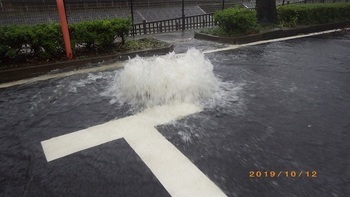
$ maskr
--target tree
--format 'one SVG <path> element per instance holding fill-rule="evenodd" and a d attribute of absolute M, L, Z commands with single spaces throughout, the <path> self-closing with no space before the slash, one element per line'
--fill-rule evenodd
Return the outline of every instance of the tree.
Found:
<path fill-rule="evenodd" d="M 257 19 L 259 23 L 266 24 L 277 23 L 278 21 L 276 7 L 276 0 L 256 0 L 256 7 L 257 15 Z"/>

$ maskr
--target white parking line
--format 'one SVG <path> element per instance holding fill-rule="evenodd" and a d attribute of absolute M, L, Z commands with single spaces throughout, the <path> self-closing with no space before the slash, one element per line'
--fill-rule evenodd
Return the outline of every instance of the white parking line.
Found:
<path fill-rule="evenodd" d="M 117 139 L 124 138 L 158 179 L 171 196 L 186 197 L 214 197 L 226 196 L 222 191 L 185 156 L 159 133 L 154 127 L 157 125 L 164 124 L 188 115 L 200 112 L 201 108 L 191 104 L 178 104 L 170 106 L 160 106 L 148 109 L 141 113 L 121 119 L 112 121 L 82 130 L 47 140 L 41 142 L 47 161 L 52 161 L 83 150 Z"/>
<path fill-rule="evenodd" d="M 250 43 L 245 44 L 231 45 L 227 47 L 224 48 L 211 50 L 205 51 L 202 53 L 213 53 L 223 51 L 231 50 L 247 46 L 251 46 L 268 43 L 283 41 L 288 40 L 296 39 L 301 38 L 314 36 L 319 35 L 332 33 L 342 31 L 342 29 L 333 29 L 335 30 L 330 30 L 319 32 L 312 33 L 299 35 L 295 36 L 286 37 L 282 38 L 268 40 L 264 40 Z"/>

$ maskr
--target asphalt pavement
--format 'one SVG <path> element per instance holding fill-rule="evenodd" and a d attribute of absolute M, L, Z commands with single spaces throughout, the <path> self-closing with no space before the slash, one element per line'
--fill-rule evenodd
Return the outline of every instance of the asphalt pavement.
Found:
<path fill-rule="evenodd" d="M 350 195 L 350 34 L 346 34 L 312 37 L 245 47 L 237 49 L 205 54 L 214 66 L 214 73 L 223 81 L 239 87 L 236 97 L 227 107 L 209 107 L 197 114 L 186 117 L 174 123 L 156 126 L 156 129 L 228 196 L 324 196 L 345 197 Z M 0 196 L 31 196 L 35 197 L 58 196 L 133 196 L 171 196 L 162 184 L 125 140 L 121 138 L 47 163 L 41 144 L 43 140 L 91 127 L 111 120 L 123 118 L 133 114 L 126 105 L 120 106 L 101 94 L 113 79 L 117 70 L 86 74 L 81 74 L 0 89 Z M 176 52 L 183 52 L 189 47 L 193 46 L 202 50 L 206 50 L 225 47 L 225 45 L 195 40 L 188 34 L 175 33 L 158 35 L 155 37 L 174 43 Z"/>

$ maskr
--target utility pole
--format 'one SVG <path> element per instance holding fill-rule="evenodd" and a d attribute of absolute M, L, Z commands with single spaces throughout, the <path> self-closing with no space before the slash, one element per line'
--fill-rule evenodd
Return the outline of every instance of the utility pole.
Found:
<path fill-rule="evenodd" d="M 73 56 L 72 51 L 71 45 L 69 32 L 68 27 L 67 19 L 65 9 L 64 1 L 62 0 L 56 0 L 59 17 L 63 38 L 65 46 L 65 50 L 67 59 L 72 59 Z"/>
<path fill-rule="evenodd" d="M 182 0 L 182 31 L 185 31 L 185 9 L 184 0 Z"/>
<path fill-rule="evenodd" d="M 66 0 L 63 0 L 64 9 L 66 17 L 67 25 L 69 20 L 68 19 L 69 15 L 68 17 L 67 12 L 66 6 L 67 8 L 66 4 Z"/>
<path fill-rule="evenodd" d="M 222 0 L 222 10 L 224 10 L 225 4 L 225 0 Z"/>

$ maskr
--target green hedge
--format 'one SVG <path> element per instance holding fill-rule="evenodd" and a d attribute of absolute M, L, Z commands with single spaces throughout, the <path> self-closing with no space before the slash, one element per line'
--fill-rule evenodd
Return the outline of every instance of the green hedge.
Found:
<path fill-rule="evenodd" d="M 18 25 L 0 26 L 0 65 L 5 64 L 14 64 L 21 63 L 40 62 L 55 59 L 59 59 L 64 58 L 64 46 L 60 26 L 57 22 L 52 24 L 42 24 L 29 26 L 27 25 Z M 72 45 L 74 52 L 81 50 L 90 51 L 92 52 L 109 50 L 114 46 L 124 46 L 125 38 L 128 35 L 131 23 L 129 19 L 112 19 L 110 20 L 104 20 L 85 22 L 69 25 L 69 29 L 71 36 Z M 121 39 L 121 43 L 115 43 L 115 39 L 119 37 Z"/>
<path fill-rule="evenodd" d="M 0 51 L 1 61 L 7 61 L 5 60 L 16 62 L 27 61 L 33 61 L 52 58 L 62 53 L 63 50 L 60 32 L 60 28 L 58 24 L 41 24 L 39 25 L 29 26 L 25 25 L 19 26 L 13 25 L 0 27 Z"/>
<path fill-rule="evenodd" d="M 214 19 L 215 21 L 218 25 L 226 34 L 230 35 L 240 33 L 245 33 L 254 32 L 257 26 L 256 12 L 243 8 L 237 7 L 233 7 L 235 8 L 231 8 L 225 9 L 221 11 L 217 11 L 214 15 Z"/>
<path fill-rule="evenodd" d="M 319 24 L 332 22 L 344 20 L 350 20 L 350 3 L 321 3 L 319 4 L 295 4 L 280 6 L 277 8 L 278 16 L 281 24 L 285 26 L 307 25 L 312 24 Z"/>
<path fill-rule="evenodd" d="M 69 27 L 71 34 L 71 40 L 73 46 L 84 43 L 87 49 L 94 48 L 102 49 L 102 50 L 110 48 L 114 43 L 115 40 L 118 36 L 121 40 L 121 45 L 125 44 L 125 37 L 128 36 L 129 31 L 131 24 L 131 20 L 121 19 L 114 19 L 110 20 L 101 20 L 85 22 L 69 25 Z"/>

